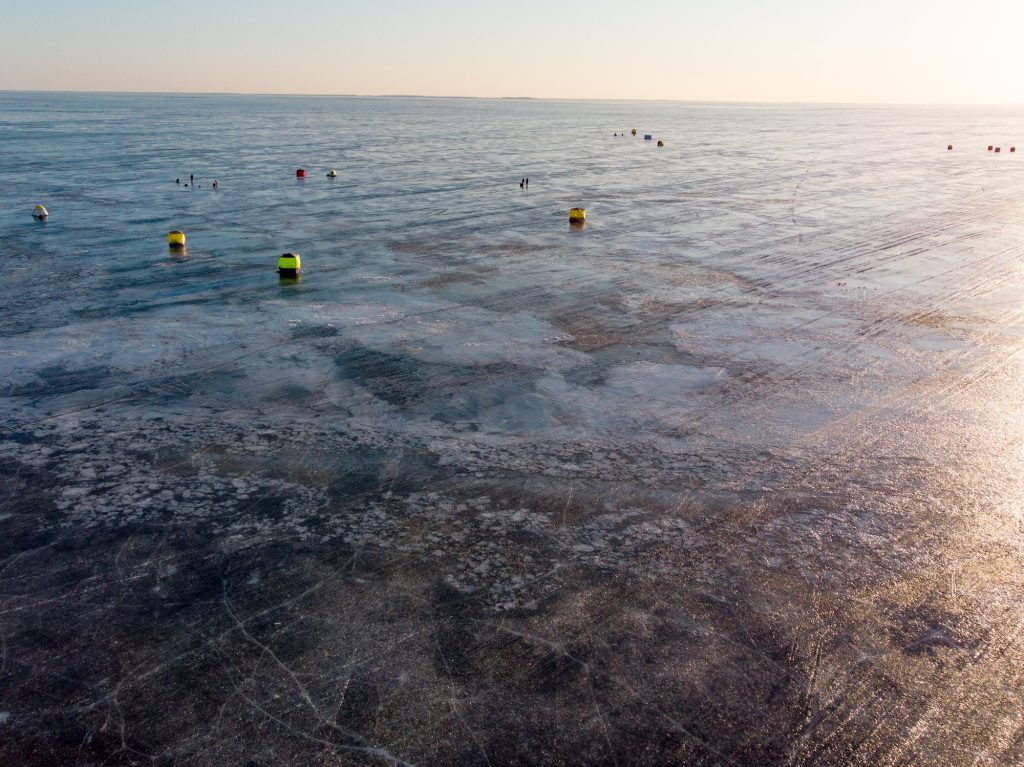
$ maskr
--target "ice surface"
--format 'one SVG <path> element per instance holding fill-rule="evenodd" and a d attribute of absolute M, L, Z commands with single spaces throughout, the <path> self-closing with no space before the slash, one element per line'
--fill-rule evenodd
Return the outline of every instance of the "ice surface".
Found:
<path fill-rule="evenodd" d="M 0 764 L 291 765 L 340 764 L 1010 765 L 1024 763 L 1022 561 L 1024 157 L 984 151 L 1024 130 L 1024 110 L 736 106 L 691 104 L 0 94 L 0 245 L 5 253 L 0 384 Z M 284 250 L 303 254 L 302 281 L 280 282 L 273 267 Z M 612 134 L 635 126 L 669 140 L 663 149 Z M 167 230 L 187 231 L 187 253 L 166 250 Z M 586 228 L 569 228 L 568 207 L 587 206 Z M 51 210 L 45 225 L 30 218 L 36 203 Z M 201 189 L 175 185 L 194 172 Z"/>

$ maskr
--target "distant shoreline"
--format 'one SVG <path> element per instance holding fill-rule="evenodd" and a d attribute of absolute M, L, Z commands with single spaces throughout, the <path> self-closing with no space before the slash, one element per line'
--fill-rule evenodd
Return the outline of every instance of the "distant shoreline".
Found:
<path fill-rule="evenodd" d="M 548 102 L 667 103 L 702 105 L 842 107 L 972 108 L 1024 109 L 1024 103 L 946 103 L 924 102 L 839 102 L 817 101 L 760 101 L 697 99 L 576 98 L 572 97 L 494 96 L 425 95 L 415 94 L 353 94 L 297 93 L 150 91 L 57 90 L 18 89 L 0 88 L 0 95 L 15 94 L 180 97 L 298 98 L 357 99 L 511 101 Z"/>

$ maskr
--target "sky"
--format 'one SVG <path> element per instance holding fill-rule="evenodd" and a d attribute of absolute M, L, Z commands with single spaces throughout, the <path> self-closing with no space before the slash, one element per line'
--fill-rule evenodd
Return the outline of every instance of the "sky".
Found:
<path fill-rule="evenodd" d="M 0 0 L 0 90 L 48 90 L 265 93 L 698 100 L 793 102 L 1024 104 L 1024 0 L 623 0 L 485 2 L 458 0 L 187 0 L 50 0 L 41 4 Z"/>

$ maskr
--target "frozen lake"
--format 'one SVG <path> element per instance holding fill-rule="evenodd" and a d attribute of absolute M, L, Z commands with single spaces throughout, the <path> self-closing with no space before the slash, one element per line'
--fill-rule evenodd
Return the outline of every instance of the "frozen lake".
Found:
<path fill-rule="evenodd" d="M 0 242 L 6 263 L 0 290 L 0 763 L 23 765 L 483 765 L 1004 766 L 1024 761 L 1024 109 L 762 106 L 667 103 L 0 94 Z M 274 267 L 282 251 L 302 253 L 302 280 L 280 281 Z M 168 251 L 168 230 L 186 231 L 187 252 Z M 569 227 L 568 208 L 587 207 L 586 227 Z M 30 217 L 39 202 L 51 211 L 45 224 Z"/>

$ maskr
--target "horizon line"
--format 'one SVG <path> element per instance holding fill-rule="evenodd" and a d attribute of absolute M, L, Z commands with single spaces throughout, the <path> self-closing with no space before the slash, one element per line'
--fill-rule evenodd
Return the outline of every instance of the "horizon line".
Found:
<path fill-rule="evenodd" d="M 831 101 L 769 100 L 660 98 L 591 97 L 485 96 L 452 95 L 326 93 L 223 91 L 164 91 L 12 88 L 0 88 L 0 93 L 108 95 L 173 96 L 227 96 L 250 97 L 297 97 L 316 98 L 405 99 L 536 101 L 662 102 L 669 103 L 796 106 L 810 105 L 819 106 L 843 106 L 986 107 L 1024 107 L 1024 102 L 940 102 L 888 101 Z"/>

